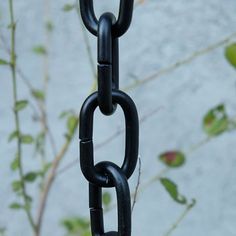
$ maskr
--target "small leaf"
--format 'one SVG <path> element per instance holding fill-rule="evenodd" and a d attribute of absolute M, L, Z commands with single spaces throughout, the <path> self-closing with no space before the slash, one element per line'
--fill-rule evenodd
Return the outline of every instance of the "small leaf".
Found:
<path fill-rule="evenodd" d="M 71 110 L 64 110 L 66 111 L 62 111 L 59 116 L 59 119 L 62 119 L 68 117 L 70 115 L 74 115 L 74 112 Z"/>
<path fill-rule="evenodd" d="M 0 227 L 0 236 L 4 236 L 6 231 L 6 228 L 4 227 Z"/>
<path fill-rule="evenodd" d="M 225 56 L 228 62 L 235 68 L 236 68 L 236 43 L 235 43 L 228 45 L 225 49 Z"/>
<path fill-rule="evenodd" d="M 35 148 L 36 152 L 40 154 L 42 157 L 45 153 L 45 132 L 43 131 L 41 132 L 36 136 L 35 141 Z"/>
<path fill-rule="evenodd" d="M 0 65 L 8 65 L 11 64 L 7 61 L 3 59 L 0 59 Z"/>
<path fill-rule="evenodd" d="M 74 9 L 75 9 L 75 4 L 66 4 L 64 5 L 62 10 L 65 12 L 68 12 Z"/>
<path fill-rule="evenodd" d="M 15 111 L 19 111 L 24 109 L 24 107 L 25 109 L 28 104 L 28 101 L 26 100 L 19 100 L 21 101 L 17 101 L 15 105 Z"/>
<path fill-rule="evenodd" d="M 68 118 L 67 123 L 67 127 L 70 135 L 71 133 L 72 135 L 72 133 L 74 130 L 77 124 L 78 119 L 77 118 L 77 117 L 73 115 L 69 117 Z"/>
<path fill-rule="evenodd" d="M 48 32 L 52 32 L 54 28 L 54 26 L 52 22 L 51 21 L 47 21 L 46 24 L 46 28 Z"/>
<path fill-rule="evenodd" d="M 32 90 L 31 92 L 34 98 L 38 99 L 39 100 L 44 101 L 45 99 L 45 95 L 43 91 L 39 90 Z"/>
<path fill-rule="evenodd" d="M 15 210 L 18 210 L 24 208 L 21 204 L 15 202 L 13 203 L 8 207 Z"/>
<path fill-rule="evenodd" d="M 162 184 L 173 200 L 181 204 L 186 204 L 186 202 L 187 202 L 185 197 L 179 194 L 177 185 L 172 181 L 169 179 L 165 178 L 161 178 L 160 180 Z"/>
<path fill-rule="evenodd" d="M 34 141 L 32 136 L 30 135 L 21 135 L 20 138 L 22 143 L 26 144 L 30 144 Z"/>
<path fill-rule="evenodd" d="M 69 233 L 74 235 L 75 234 L 82 235 L 88 231 L 90 225 L 88 220 L 83 218 L 77 217 L 71 217 L 73 218 L 64 219 L 62 222 L 62 224 L 64 227 L 68 232 Z"/>
<path fill-rule="evenodd" d="M 34 182 L 38 176 L 38 173 L 34 172 L 30 172 L 28 173 L 24 176 L 24 180 L 27 182 Z"/>
<path fill-rule="evenodd" d="M 169 167 L 178 167 L 182 166 L 185 162 L 185 156 L 182 152 L 178 151 L 167 151 L 169 152 L 162 153 L 159 157 L 159 158 L 163 163 Z"/>
<path fill-rule="evenodd" d="M 46 48 L 42 45 L 38 45 L 34 47 L 32 48 L 34 49 L 32 49 L 35 54 L 42 55 L 46 55 L 47 53 L 47 52 Z"/>
<path fill-rule="evenodd" d="M 18 191 L 22 190 L 22 188 L 23 186 L 21 181 L 17 180 L 18 181 L 13 181 L 12 184 L 12 188 L 14 192 L 18 192 Z"/>
<path fill-rule="evenodd" d="M 107 207 L 110 205 L 112 198 L 110 193 L 108 192 L 104 192 L 102 196 L 102 201 L 106 208 Z"/>
<path fill-rule="evenodd" d="M 19 162 L 19 158 L 17 154 L 15 158 L 12 162 L 11 165 L 11 169 L 12 171 L 16 171 L 19 167 L 20 163 Z"/>
<path fill-rule="evenodd" d="M 31 202 L 29 201 L 28 200 L 24 206 L 24 208 L 27 212 L 28 211 L 31 209 Z"/>
<path fill-rule="evenodd" d="M 18 137 L 19 137 L 19 131 L 13 131 L 9 136 L 8 138 L 8 142 L 10 142 L 14 139 Z"/>
<path fill-rule="evenodd" d="M 91 236 L 90 230 L 83 232 L 81 236 Z"/>
<path fill-rule="evenodd" d="M 39 175 L 42 177 L 44 177 L 47 173 L 50 168 L 51 168 L 52 164 L 51 162 L 49 163 L 44 164 L 42 171 L 39 172 Z"/>
<path fill-rule="evenodd" d="M 10 24 L 6 27 L 9 29 L 15 29 L 16 27 L 16 22 L 14 22 Z"/>
<path fill-rule="evenodd" d="M 225 108 L 223 104 L 221 104 L 206 112 L 208 113 L 204 116 L 203 123 L 203 127 L 205 132 L 210 136 L 216 136 L 226 131 L 227 131 L 229 124 L 229 120 L 225 110 Z"/>
<path fill-rule="evenodd" d="M 196 204 L 197 203 L 196 199 L 192 199 L 192 201 L 188 206 L 189 208 L 193 208 Z"/>

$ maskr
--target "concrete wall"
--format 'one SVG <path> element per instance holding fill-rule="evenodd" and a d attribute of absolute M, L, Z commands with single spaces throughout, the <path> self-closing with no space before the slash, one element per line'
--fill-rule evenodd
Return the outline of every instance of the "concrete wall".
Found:
<path fill-rule="evenodd" d="M 140 124 L 140 154 L 142 162 L 142 173 L 141 180 L 143 184 L 165 167 L 156 160 L 157 155 L 166 150 L 179 149 L 187 153 L 187 161 L 184 167 L 170 171 L 166 175 L 178 184 L 180 192 L 189 198 L 196 198 L 197 204 L 172 235 L 181 236 L 235 236 L 236 206 L 236 165 L 235 132 L 227 133 L 190 152 L 190 149 L 206 138 L 201 125 L 204 114 L 211 108 L 220 103 L 224 103 L 230 116 L 236 115 L 236 90 L 235 85 L 236 71 L 228 65 L 224 57 L 224 48 L 223 46 L 202 55 L 170 72 L 160 76 L 148 83 L 128 91 L 136 103 L 141 118 L 156 109 L 159 111 Z M 132 25 L 128 32 L 120 41 L 120 83 L 122 88 L 131 84 L 137 79 L 143 79 L 178 61 L 189 57 L 196 51 L 201 50 L 226 38 L 236 31 L 236 0 L 197 0 L 193 1 L 183 0 L 147 0 L 145 4 L 138 6 L 134 13 Z M 50 59 L 50 74 L 49 93 L 47 105 L 49 121 L 58 149 L 63 142 L 64 122 L 57 119 L 61 111 L 72 108 L 78 111 L 87 95 L 92 82 L 92 74 L 89 64 L 81 28 L 75 12 L 66 13 L 61 10 L 66 0 L 51 1 L 50 14 L 55 27 L 51 40 Z M 8 135 L 14 128 L 12 108 L 11 76 L 7 68 L 1 67 L 0 72 L 0 209 L 0 226 L 7 226 L 7 236 L 27 236 L 32 235 L 26 222 L 25 213 L 10 211 L 7 206 L 16 199 L 11 189 L 10 182 L 18 176 L 10 171 L 9 164 L 15 155 L 15 144 L 6 142 Z M 78 163 L 57 178 L 50 194 L 44 221 L 42 236 L 57 235 L 64 235 L 59 223 L 62 218 L 74 215 L 88 216 L 88 204 L 87 183 L 81 174 Z M 32 47 L 44 41 L 43 12 L 43 1 L 33 0 L 28 1 L 19 0 L 14 1 L 17 24 L 17 55 L 19 66 L 36 88 L 42 86 L 42 58 L 32 53 Z M 133 235 L 163 235 L 183 212 L 185 208 L 172 201 L 161 185 L 157 182 L 140 192 L 133 217 Z M 124 125 L 120 109 L 113 117 L 105 118 L 97 111 L 95 122 L 95 143 L 100 143 Z M 123 157 L 123 136 L 117 138 L 108 145 L 96 151 L 96 160 L 111 160 L 120 163 Z M 1 20 L 1 32 L 9 45 L 10 35 L 6 27 L 9 21 L 8 2 L 2 0 L 0 4 Z M 21 115 L 22 125 L 25 132 L 36 133 L 39 127 L 32 121 L 30 108 Z M 78 134 L 73 141 L 67 155 L 61 164 L 61 168 L 78 159 Z M 31 157 L 33 150 L 29 147 L 24 147 L 24 162 L 27 169 L 36 169 L 39 163 Z M 118 1 L 95 1 L 98 14 L 109 8 L 113 10 L 117 9 Z M 107 229 L 115 229 L 115 212 L 111 211 L 106 216 Z M 29 91 L 19 78 L 19 98 L 29 98 Z M 96 38 L 89 36 L 94 60 L 96 59 Z M 137 178 L 137 171 L 130 181 L 132 191 L 134 190 Z M 0 59 L 6 55 L 1 43 L 0 48 Z M 36 195 L 36 189 L 30 188 L 31 194 Z M 53 157 L 48 150 L 48 158 Z"/>

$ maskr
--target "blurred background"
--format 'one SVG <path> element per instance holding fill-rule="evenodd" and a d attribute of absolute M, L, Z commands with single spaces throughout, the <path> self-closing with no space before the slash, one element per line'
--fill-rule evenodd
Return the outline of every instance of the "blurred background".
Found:
<path fill-rule="evenodd" d="M 211 0 L 205 1 L 171 0 L 137 0 L 135 5 L 132 23 L 127 33 L 120 38 L 120 87 L 128 93 L 136 103 L 140 120 L 140 160 L 133 177 L 129 180 L 132 196 L 136 201 L 133 211 L 133 235 L 218 236 L 236 236 L 236 230 L 236 148 L 236 85 L 236 28 L 236 0 Z M 22 235 L 26 236 L 71 235 L 89 236 L 88 183 L 82 175 L 79 164 L 78 114 L 84 100 L 96 87 L 96 67 L 97 39 L 84 29 L 74 1 L 56 0 L 0 1 L 0 174 L 0 236 Z M 119 107 L 113 116 L 106 117 L 96 110 L 94 125 L 95 161 L 110 160 L 121 165 L 124 153 L 124 120 L 122 112 Z M 113 189 L 105 189 L 103 197 L 105 212 L 105 223 L 107 231 L 116 229 L 116 197 Z M 113 11 L 117 16 L 119 0 L 100 0 L 94 1 L 97 17 L 105 11 Z M 19 119 L 20 131 L 16 129 L 16 113 Z M 17 95 L 13 88 L 13 81 L 16 81 Z"/>

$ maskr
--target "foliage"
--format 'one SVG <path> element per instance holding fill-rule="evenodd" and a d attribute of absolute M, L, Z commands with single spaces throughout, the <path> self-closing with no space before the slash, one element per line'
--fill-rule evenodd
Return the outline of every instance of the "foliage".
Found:
<path fill-rule="evenodd" d="M 232 65 L 235 69 L 236 67 L 236 43 L 233 43 L 229 45 L 225 48 L 225 56 L 230 65 Z"/>

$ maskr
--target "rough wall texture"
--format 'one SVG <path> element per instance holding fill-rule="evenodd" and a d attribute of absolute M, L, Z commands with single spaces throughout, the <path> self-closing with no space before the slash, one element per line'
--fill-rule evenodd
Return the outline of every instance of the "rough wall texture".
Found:
<path fill-rule="evenodd" d="M 235 85 L 236 71 L 225 62 L 223 47 L 219 47 L 177 68 L 154 79 L 150 82 L 128 91 L 136 102 L 141 117 L 157 108 L 161 109 L 141 124 L 140 139 L 140 154 L 142 161 L 142 174 L 141 179 L 143 183 L 164 168 L 156 159 L 156 155 L 166 150 L 181 149 L 187 153 L 187 161 L 185 166 L 177 170 L 169 171 L 166 175 L 178 183 L 180 191 L 190 199 L 195 197 L 197 204 L 172 235 L 179 236 L 236 236 L 236 206 L 236 151 L 235 147 L 236 137 L 235 132 L 228 133 L 212 140 L 194 151 L 190 149 L 206 138 L 201 127 L 202 116 L 211 108 L 220 103 L 225 103 L 229 114 L 236 115 L 236 90 Z M 135 11 L 131 28 L 120 41 L 120 85 L 125 87 L 138 79 L 142 79 L 192 55 L 198 51 L 218 42 L 235 32 L 236 18 L 236 0 L 200 0 L 196 1 L 180 0 L 148 0 L 145 4 L 138 6 Z M 87 94 L 92 81 L 92 75 L 79 22 L 75 12 L 65 13 L 61 10 L 66 1 L 61 0 L 55 1 L 51 0 L 51 17 L 55 25 L 50 54 L 50 77 L 48 105 L 49 120 L 59 148 L 63 141 L 62 132 L 64 126 L 57 118 L 61 110 L 73 108 L 78 110 Z M 15 152 L 15 144 L 7 144 L 7 136 L 13 128 L 12 102 L 10 72 L 6 69 L 0 68 L 0 188 L 0 225 L 7 226 L 8 236 L 19 235 L 32 235 L 25 221 L 25 214 L 8 210 L 8 206 L 15 198 L 9 185 L 16 176 L 8 169 Z M 49 198 L 48 205 L 44 221 L 43 236 L 54 235 L 63 235 L 63 230 L 59 225 L 60 218 L 75 215 L 88 216 L 87 184 L 82 176 L 78 164 L 61 174 L 56 181 Z M 32 53 L 31 48 L 44 41 L 43 30 L 43 1 L 34 0 L 28 1 L 19 0 L 14 1 L 17 21 L 17 51 L 19 66 L 35 86 L 40 86 L 42 74 L 42 59 Z M 154 183 L 139 195 L 133 218 L 133 235 L 163 235 L 185 209 L 172 201 L 159 183 Z M 111 118 L 105 118 L 97 112 L 96 116 L 95 139 L 98 144 L 124 124 L 120 110 Z M 120 163 L 123 156 L 123 138 L 119 137 L 107 146 L 96 151 L 96 160 L 111 159 Z M 0 2 L 1 20 L 1 32 L 9 41 L 9 31 L 3 28 L 8 22 L 8 6 L 6 0 Z M 75 138 L 63 163 L 62 167 L 78 158 L 78 137 Z M 28 115 L 23 113 L 22 117 L 24 129 L 30 131 L 35 130 L 35 126 Z M 30 158 L 31 148 L 26 148 L 25 168 L 36 168 L 35 161 Z M 111 211 L 106 218 L 107 229 L 114 229 L 116 223 L 113 216 L 115 212 Z M 104 0 L 95 4 L 98 9 L 98 14 L 104 10 L 109 2 Z M 19 90 L 20 97 L 28 97 L 29 93 L 26 87 L 21 83 Z M 96 58 L 96 40 L 91 35 L 90 39 L 94 58 Z M 116 9 L 118 2 L 109 1 L 110 9 Z M 130 181 L 133 190 L 137 179 L 133 177 Z M 0 44 L 1 55 L 6 55 Z"/>

